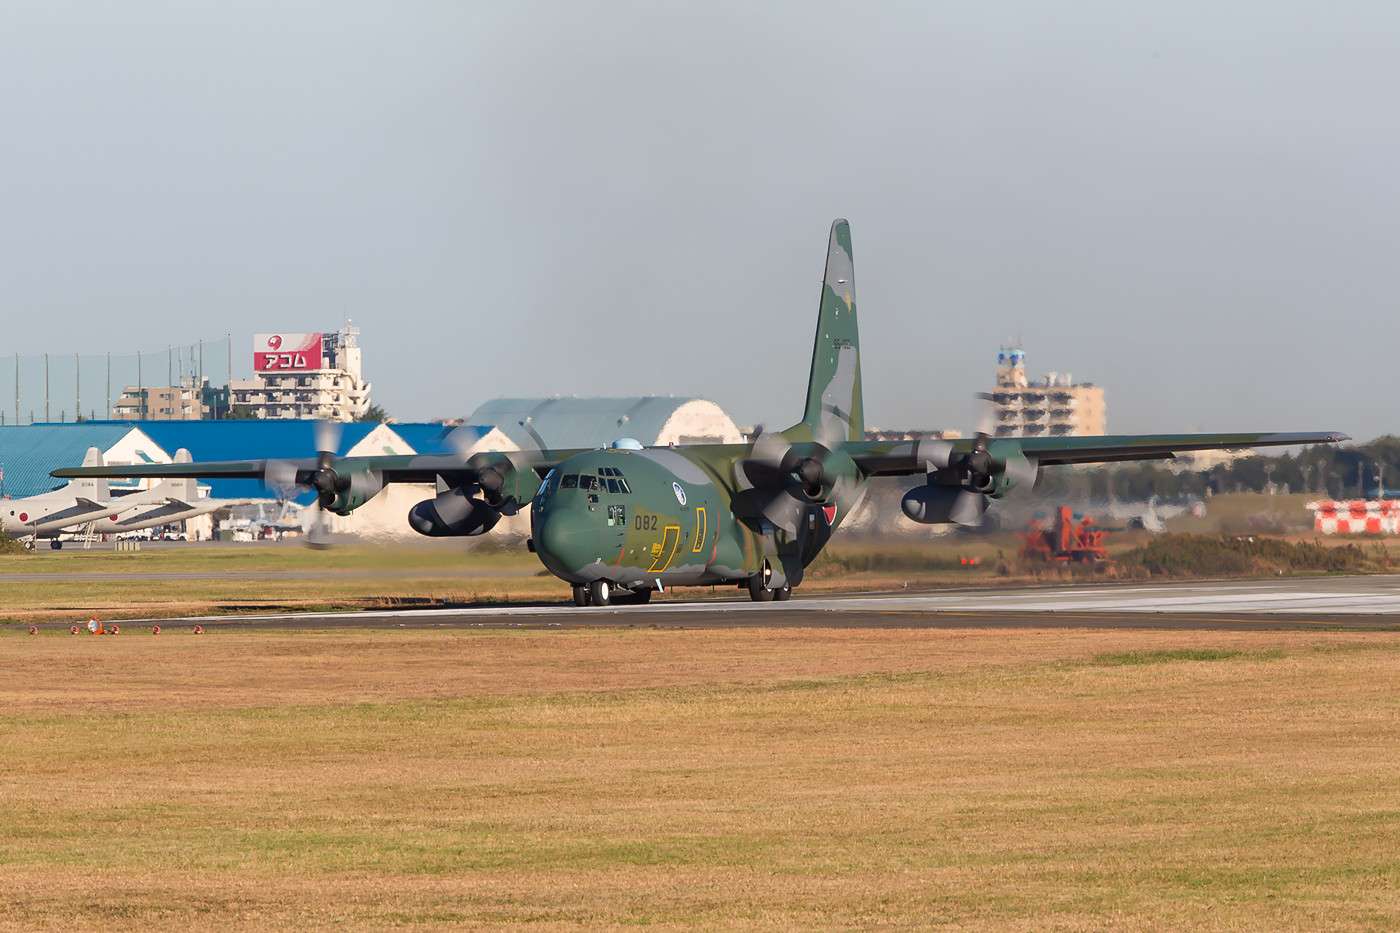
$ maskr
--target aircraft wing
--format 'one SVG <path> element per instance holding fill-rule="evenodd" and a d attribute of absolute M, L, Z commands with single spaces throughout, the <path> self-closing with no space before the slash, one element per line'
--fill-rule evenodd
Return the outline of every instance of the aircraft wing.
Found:
<path fill-rule="evenodd" d="M 271 480 L 310 486 L 312 478 L 322 465 L 317 458 L 278 459 L 60 468 L 51 472 L 52 476 L 63 478 L 100 476 L 114 478 L 186 478 Z M 336 470 L 371 470 L 386 483 L 435 483 L 439 477 L 453 486 L 473 482 L 480 468 L 473 461 L 482 454 L 469 458 L 456 454 L 425 454 L 421 455 L 388 455 L 336 458 L 333 464 Z M 519 455 L 528 458 L 530 468 L 543 477 L 560 460 L 580 451 L 544 451 Z M 501 456 L 511 457 L 517 454 L 508 453 Z"/>
<path fill-rule="evenodd" d="M 1350 440 L 1349 436 L 1338 432 L 1300 432 L 1296 433 L 1267 433 L 1075 436 L 1068 437 L 994 438 L 988 440 L 988 448 L 994 457 L 1001 451 L 1019 450 L 1027 459 L 1041 466 L 1168 459 L 1191 451 L 1325 444 Z M 972 452 L 977 442 L 973 437 L 953 441 L 928 440 L 849 443 L 845 448 L 862 472 L 868 475 L 909 475 L 947 466 L 951 456 Z"/>

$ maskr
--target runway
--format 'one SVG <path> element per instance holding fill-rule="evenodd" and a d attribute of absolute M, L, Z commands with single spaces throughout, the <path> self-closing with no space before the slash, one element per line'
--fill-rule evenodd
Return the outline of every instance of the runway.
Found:
<path fill-rule="evenodd" d="M 182 619 L 123 620 L 123 624 L 199 625 L 246 629 L 505 627 L 556 628 L 659 626 L 673 628 L 759 627 L 1012 628 L 1293 629 L 1331 627 L 1400 630 L 1400 575 L 1168 583 L 968 589 L 833 596 L 797 596 L 787 603 L 754 603 L 745 598 L 658 599 L 644 606 L 574 607 L 571 603 L 495 605 L 390 611 L 385 610 L 193 617 Z"/>

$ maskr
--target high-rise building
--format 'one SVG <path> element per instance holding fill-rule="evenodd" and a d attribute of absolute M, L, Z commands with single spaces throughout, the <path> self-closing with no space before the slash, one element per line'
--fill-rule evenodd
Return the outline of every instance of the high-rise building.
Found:
<path fill-rule="evenodd" d="M 255 380 L 231 382 L 231 406 L 246 406 L 259 419 L 284 419 L 305 418 L 350 421 L 366 413 L 370 405 L 369 393 L 371 386 L 361 376 L 361 352 L 357 342 L 359 329 L 348 325 L 334 333 L 280 333 L 255 335 L 253 358 Z"/>
<path fill-rule="evenodd" d="M 1106 433 L 1104 389 L 1089 383 L 1074 384 L 1071 374 L 1051 372 L 1033 384 L 1026 375 L 1024 350 L 1008 342 L 999 352 L 995 388 L 992 393 L 994 409 L 994 435 L 998 437 L 1017 436 L 1096 436 Z"/>

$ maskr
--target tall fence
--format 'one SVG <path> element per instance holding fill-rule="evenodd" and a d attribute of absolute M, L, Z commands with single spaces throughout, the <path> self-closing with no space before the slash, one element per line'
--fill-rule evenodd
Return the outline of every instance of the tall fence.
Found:
<path fill-rule="evenodd" d="M 114 408 L 125 388 L 192 385 L 197 387 L 205 379 L 212 386 L 226 386 L 231 380 L 231 337 L 125 354 L 84 355 L 59 353 L 0 356 L 0 424 L 111 419 Z"/>

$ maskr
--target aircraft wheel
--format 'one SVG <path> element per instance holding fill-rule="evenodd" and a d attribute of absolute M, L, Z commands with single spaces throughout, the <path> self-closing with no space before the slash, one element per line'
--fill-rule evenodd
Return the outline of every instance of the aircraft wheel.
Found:
<path fill-rule="evenodd" d="M 792 587 L 789 585 L 785 585 L 773 591 L 774 595 L 773 597 L 775 601 L 786 601 L 790 599 L 792 594 Z"/>
<path fill-rule="evenodd" d="M 62 548 L 62 542 L 56 539 L 50 540 L 50 545 L 51 549 L 58 550 Z"/>
<path fill-rule="evenodd" d="M 751 599 L 756 602 L 764 602 L 774 600 L 775 591 L 764 584 L 762 575 L 756 575 L 748 579 L 748 588 Z"/>
<path fill-rule="evenodd" d="M 632 591 L 632 599 L 628 601 L 638 604 L 647 604 L 653 595 L 653 590 L 648 587 Z"/>
<path fill-rule="evenodd" d="M 611 584 L 606 580 L 595 580 L 590 583 L 588 587 L 591 603 L 596 606 L 605 606 L 609 605 L 611 596 Z"/>
<path fill-rule="evenodd" d="M 590 596 L 589 589 L 586 585 L 578 584 L 572 585 L 572 592 L 574 604 L 579 607 L 584 607 L 588 605 Z"/>

